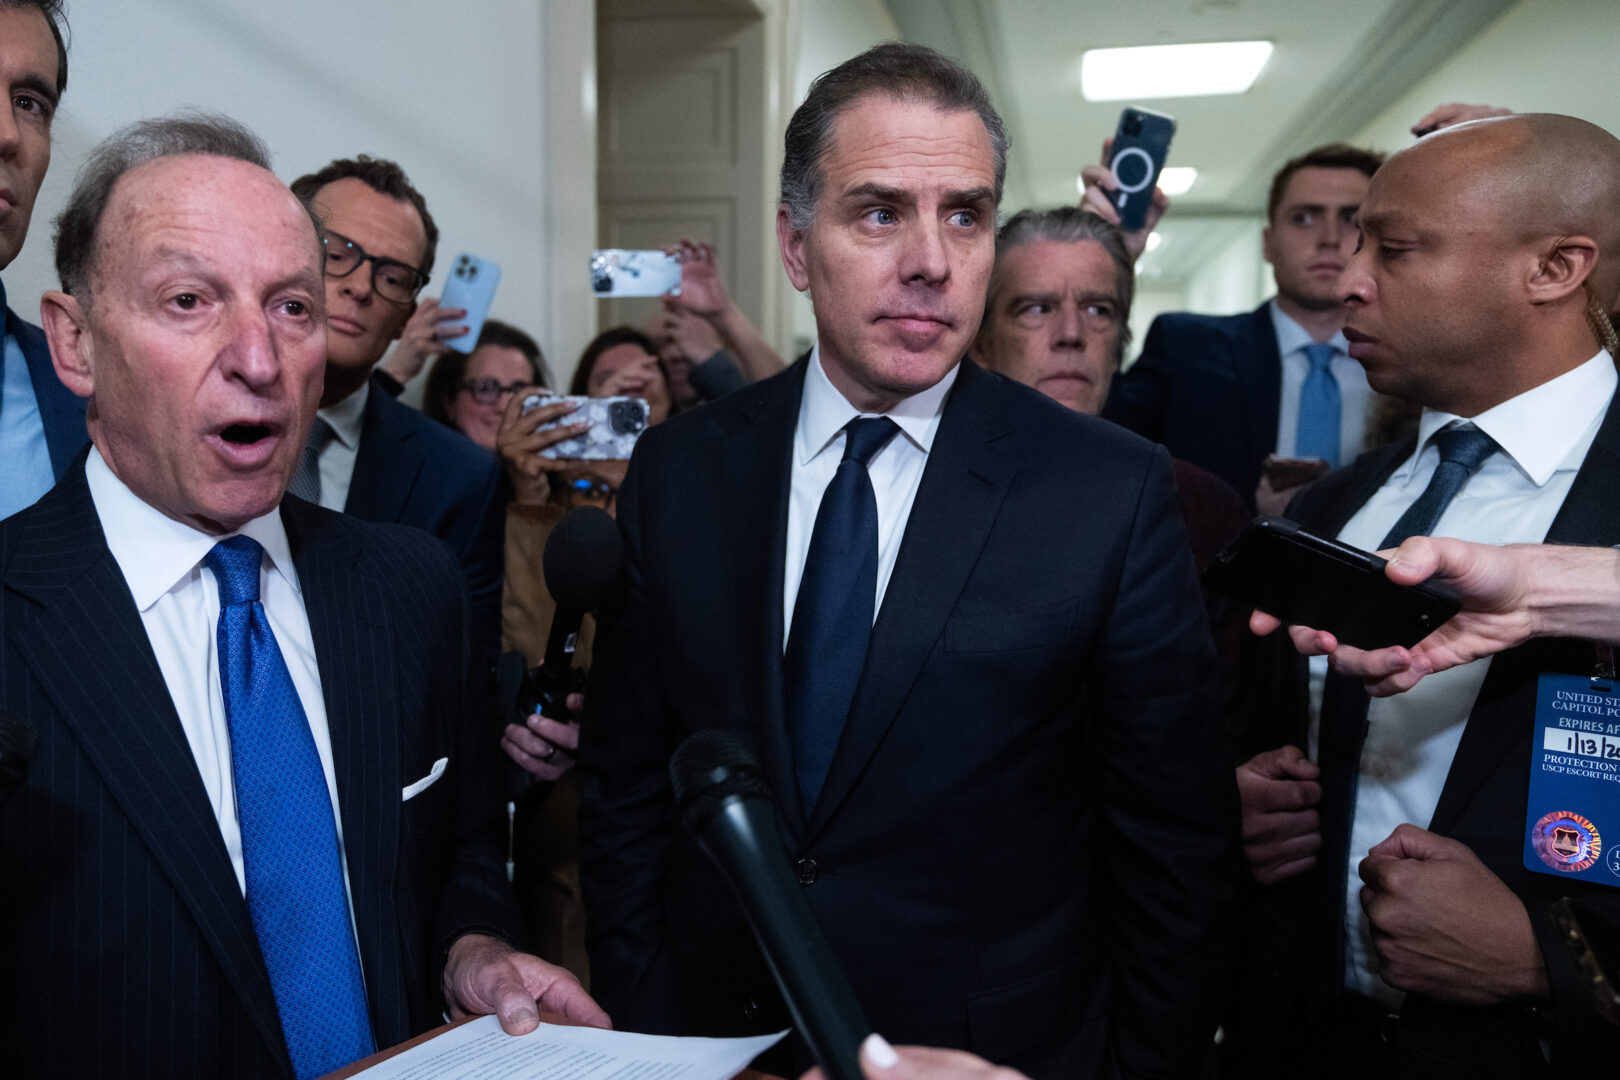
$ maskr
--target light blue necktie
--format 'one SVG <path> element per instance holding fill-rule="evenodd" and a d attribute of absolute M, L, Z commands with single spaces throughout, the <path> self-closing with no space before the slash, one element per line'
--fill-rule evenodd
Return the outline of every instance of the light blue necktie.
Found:
<path fill-rule="evenodd" d="M 1301 391 L 1296 436 L 1295 456 L 1299 458 L 1322 458 L 1332 467 L 1338 467 L 1340 451 L 1341 407 L 1340 387 L 1330 367 L 1336 351 L 1330 344 L 1314 343 L 1304 347 L 1304 351 L 1310 366 Z"/>
<path fill-rule="evenodd" d="M 219 542 L 203 560 L 216 577 L 222 606 L 217 635 L 221 684 L 229 729 L 249 909 L 269 976 L 289 1053 L 298 1079 L 318 1077 L 371 1054 L 375 1049 L 347 901 L 332 802 L 310 727 L 258 594 L 263 548 L 248 536 L 238 536 Z"/>

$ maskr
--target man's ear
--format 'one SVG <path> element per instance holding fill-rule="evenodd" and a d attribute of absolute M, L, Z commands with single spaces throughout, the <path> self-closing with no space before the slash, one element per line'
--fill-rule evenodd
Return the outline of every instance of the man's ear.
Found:
<path fill-rule="evenodd" d="M 61 291 L 48 291 L 42 296 L 40 314 L 55 370 L 62 383 L 79 398 L 90 398 L 94 389 L 94 369 L 93 340 L 85 310 L 77 299 Z"/>
<path fill-rule="evenodd" d="M 1269 225 L 1262 230 L 1262 254 L 1265 262 L 1272 265 L 1276 262 L 1272 248 L 1272 227 Z"/>
<path fill-rule="evenodd" d="M 1565 236 L 1558 240 L 1550 252 L 1538 260 L 1526 285 L 1531 303 L 1542 304 L 1556 302 L 1582 290 L 1582 286 L 1596 268 L 1598 259 L 1598 245 L 1593 239 L 1583 236 Z"/>
<path fill-rule="evenodd" d="M 807 270 L 806 247 L 808 240 L 806 233 L 795 231 L 792 227 L 787 206 L 779 206 L 776 221 L 776 227 L 784 269 L 795 289 L 801 292 L 807 291 L 810 283 Z"/>

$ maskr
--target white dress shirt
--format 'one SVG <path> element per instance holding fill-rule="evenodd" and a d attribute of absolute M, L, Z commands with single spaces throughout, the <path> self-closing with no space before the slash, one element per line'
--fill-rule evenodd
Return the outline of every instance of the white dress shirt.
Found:
<path fill-rule="evenodd" d="M 364 424 L 364 412 L 371 387 L 369 378 L 358 390 L 335 404 L 318 410 L 317 417 L 329 425 L 334 435 L 322 449 L 318 459 L 321 484 L 319 504 L 327 509 L 344 512 Z"/>
<path fill-rule="evenodd" d="M 1269 306 L 1277 341 L 1282 370 L 1276 454 L 1280 458 L 1295 458 L 1301 393 L 1311 365 L 1304 349 L 1316 341 L 1305 328 L 1281 310 L 1273 298 Z M 1330 367 L 1339 387 L 1341 409 L 1339 465 L 1347 465 L 1364 451 L 1367 422 L 1373 394 L 1361 365 L 1349 356 L 1347 339 L 1340 331 L 1327 341 L 1335 351 Z"/>
<path fill-rule="evenodd" d="M 830 383 L 822 367 L 818 343 L 809 359 L 793 447 L 784 577 L 784 651 L 791 628 L 796 599 L 821 499 L 842 458 L 845 439 L 844 425 L 862 414 Z M 901 431 L 871 458 L 868 466 L 878 511 L 878 566 L 873 620 L 880 610 L 924 468 L 940 422 L 945 400 L 960 368 L 954 365 L 936 385 L 903 401 L 885 414 Z"/>
<path fill-rule="evenodd" d="M 1431 534 L 1490 544 L 1543 542 L 1597 433 L 1620 378 L 1607 351 L 1577 368 L 1470 419 L 1502 448 L 1485 460 L 1442 514 Z M 1346 987 L 1395 1007 L 1404 997 L 1376 975 L 1376 955 L 1359 899 L 1358 862 L 1401 823 L 1429 826 L 1467 721 L 1491 662 L 1489 658 L 1428 676 L 1409 692 L 1371 701 L 1354 811 L 1346 886 Z M 1418 447 L 1338 534 L 1341 541 L 1366 550 L 1376 550 L 1391 527 L 1426 488 L 1440 460 L 1432 436 L 1463 418 L 1426 409 L 1420 420 Z M 1325 658 L 1313 658 L 1313 685 L 1326 673 Z M 1317 743 L 1319 714 L 1311 722 L 1312 757 Z"/>
<path fill-rule="evenodd" d="M 96 449 L 90 451 L 86 472 L 91 496 L 111 551 L 130 590 L 193 755 L 244 896 L 246 883 L 231 757 L 231 743 L 220 681 L 217 638 L 220 605 L 217 581 L 201 561 L 220 539 L 168 517 L 139 498 L 110 470 Z M 261 569 L 260 598 L 310 726 L 334 811 L 340 856 L 344 850 L 330 734 L 310 627 L 279 509 L 247 523 L 238 532 L 259 542 L 269 559 Z M 345 859 L 344 874 L 346 893 L 349 887 Z"/>

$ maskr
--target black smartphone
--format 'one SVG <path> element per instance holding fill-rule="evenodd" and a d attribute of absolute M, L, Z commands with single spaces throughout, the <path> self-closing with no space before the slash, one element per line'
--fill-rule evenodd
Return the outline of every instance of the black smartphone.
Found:
<path fill-rule="evenodd" d="M 1285 517 L 1257 517 L 1203 572 L 1202 581 L 1207 588 L 1287 622 L 1330 632 L 1341 642 L 1364 650 L 1415 644 L 1461 610 L 1460 596 L 1448 586 L 1434 581 L 1406 587 L 1390 581 L 1383 571 L 1387 561 L 1371 553 L 1312 534 Z"/>
<path fill-rule="evenodd" d="M 1110 166 L 1117 189 L 1110 195 L 1121 216 L 1121 227 L 1129 231 L 1144 227 L 1147 212 L 1175 130 L 1175 119 L 1169 115 L 1133 106 L 1122 111 L 1110 151 Z"/>

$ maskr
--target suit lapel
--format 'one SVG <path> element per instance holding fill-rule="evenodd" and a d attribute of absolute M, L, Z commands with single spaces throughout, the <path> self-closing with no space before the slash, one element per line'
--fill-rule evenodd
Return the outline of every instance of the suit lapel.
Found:
<path fill-rule="evenodd" d="M 376 384 L 369 385 L 360 439 L 344 511 L 364 520 L 379 522 L 399 522 L 425 461 L 413 439 L 414 433 L 408 425 L 397 422 L 398 410 L 408 408 L 395 401 Z"/>
<path fill-rule="evenodd" d="M 846 725 L 820 797 L 811 816 L 805 841 L 814 840 L 857 781 L 902 707 L 979 558 L 1015 469 L 994 450 L 994 441 L 1014 430 L 1002 412 L 1004 386 L 965 359 L 948 401 L 913 504 Z"/>
<path fill-rule="evenodd" d="M 82 455 L 55 489 L 41 501 L 6 573 L 6 586 L 33 599 L 40 607 L 37 616 L 11 630 L 12 640 L 82 750 L 182 900 L 273 1056 L 291 1074 L 274 999 L 251 919 L 190 748 L 129 589 L 108 547 L 87 486 Z"/>
<path fill-rule="evenodd" d="M 1543 670 L 1565 670 L 1570 663 L 1590 662 L 1593 653 L 1589 645 L 1571 650 L 1556 642 L 1533 642 L 1495 658 L 1465 729 L 1429 828 L 1441 834 L 1451 830 L 1476 793 L 1507 755 L 1522 743 L 1533 716 L 1533 700 L 1528 693 Z M 1546 537 L 1546 543 L 1608 547 L 1620 540 L 1620 410 L 1620 397 L 1618 393 Z"/>
<path fill-rule="evenodd" d="M 1244 390 L 1245 416 L 1251 460 L 1257 462 L 1275 450 L 1281 390 L 1281 361 L 1268 301 L 1255 310 L 1243 324 L 1234 358 Z"/>
<path fill-rule="evenodd" d="M 725 500 L 722 520 L 728 522 L 729 564 L 736 569 L 737 596 L 734 609 L 744 621 L 739 635 L 747 661 L 741 666 L 745 677 L 752 680 L 746 692 L 752 734 L 779 806 L 795 833 L 802 833 L 805 825 L 787 732 L 783 679 L 783 591 L 787 518 L 791 483 L 791 458 L 806 365 L 802 359 L 771 388 L 775 392 L 752 401 L 721 442 Z"/>
<path fill-rule="evenodd" d="M 400 723 L 392 640 L 380 583 L 358 566 L 363 550 L 350 529 L 338 527 L 342 521 L 291 497 L 283 502 L 283 514 L 311 630 L 330 733 L 350 890 L 374 1029 L 380 1033 L 408 1031 L 408 1005 L 400 991 L 405 981 L 393 900 L 395 869 L 399 864 L 401 798 Z"/>

